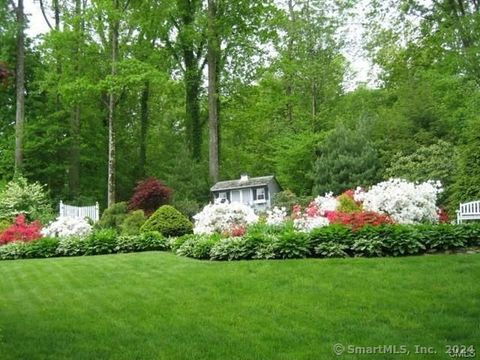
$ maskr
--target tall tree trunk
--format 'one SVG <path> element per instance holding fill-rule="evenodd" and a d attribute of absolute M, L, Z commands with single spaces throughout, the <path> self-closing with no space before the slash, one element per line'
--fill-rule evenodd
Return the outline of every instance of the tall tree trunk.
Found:
<path fill-rule="evenodd" d="M 195 15 L 197 10 L 198 2 L 189 0 L 180 0 L 179 4 L 181 11 L 181 18 L 184 29 L 181 38 L 181 48 L 183 53 L 183 57 L 185 70 L 184 76 L 185 92 L 185 103 L 186 119 L 187 137 L 189 144 L 192 157 L 195 161 L 199 161 L 201 157 L 202 131 L 202 124 L 200 118 L 200 106 L 199 102 L 200 94 L 202 73 L 199 67 L 199 58 L 196 53 L 195 43 L 192 35 L 190 32 L 194 30 Z"/>
<path fill-rule="evenodd" d="M 60 11 L 59 0 L 53 0 L 53 5 L 55 24 L 55 30 L 59 31 L 60 29 Z"/>
<path fill-rule="evenodd" d="M 24 133 L 25 111 L 25 51 L 24 36 L 25 20 L 23 0 L 18 0 L 18 4 L 15 9 L 16 15 L 17 30 L 16 49 L 16 112 L 15 135 L 15 173 L 20 173 L 23 167 L 23 147 Z"/>
<path fill-rule="evenodd" d="M 69 191 L 70 195 L 73 199 L 77 198 L 80 192 L 80 127 L 81 111 L 80 107 L 77 103 L 73 109 L 71 117 L 70 130 L 70 153 L 69 176 Z"/>
<path fill-rule="evenodd" d="M 289 0 L 288 4 L 290 19 L 290 23 L 289 30 L 290 34 L 288 34 L 289 39 L 288 41 L 287 56 L 289 61 L 288 66 L 286 80 L 287 113 L 288 124 L 293 124 L 293 98 L 292 100 L 293 92 L 293 77 L 291 73 L 292 66 L 291 62 L 293 61 L 294 41 L 293 33 L 295 25 L 296 18 L 295 14 L 293 1 Z"/>
<path fill-rule="evenodd" d="M 208 47 L 207 52 L 208 74 L 208 102 L 209 124 L 209 175 L 214 183 L 218 182 L 219 178 L 219 149 L 220 145 L 219 140 L 219 93 L 218 84 L 219 56 L 220 51 L 218 37 L 218 32 L 216 26 L 216 7 L 215 0 L 208 0 Z"/>
<path fill-rule="evenodd" d="M 109 207 L 115 203 L 116 191 L 115 187 L 116 175 L 116 146 L 115 119 L 116 97 L 113 89 L 111 89 L 109 93 L 108 110 L 108 181 L 108 190 L 107 203 Z M 112 21 L 110 32 L 111 42 L 111 73 L 112 77 L 116 77 L 116 64 L 118 56 L 118 48 L 119 24 L 117 18 Z M 114 5 L 116 11 L 118 8 L 118 0 L 114 0 Z"/>
<path fill-rule="evenodd" d="M 186 116 L 187 128 L 189 132 L 189 140 L 191 152 L 193 159 L 197 161 L 201 159 L 201 144 L 202 140 L 200 114 L 199 96 L 200 90 L 201 76 L 198 69 L 198 62 L 195 58 L 194 52 L 189 50 L 184 51 L 185 61 L 185 83 L 186 91 L 185 95 L 186 109 Z"/>
<path fill-rule="evenodd" d="M 73 107 L 70 124 L 70 153 L 69 176 L 69 193 L 72 198 L 77 198 L 80 192 L 80 146 L 81 138 L 80 133 L 81 111 L 80 105 L 77 101 Z M 81 0 L 75 0 L 75 10 L 76 20 L 75 31 L 77 38 L 74 50 L 73 50 L 75 62 L 75 71 L 76 75 L 79 75 L 80 67 L 79 62 L 80 50 L 80 46 L 82 27 L 80 24 L 80 20 L 82 15 L 82 5 Z M 59 62 L 57 66 L 61 72 L 61 65 Z M 58 7 L 58 0 L 57 0 L 55 5 Z M 57 14 L 55 16 L 57 19 Z"/>
<path fill-rule="evenodd" d="M 146 160 L 146 149 L 147 137 L 149 122 L 149 110 L 148 103 L 150 91 L 150 85 L 149 81 L 146 81 L 142 90 L 141 99 L 141 104 L 140 141 L 139 168 L 139 178 L 144 178 L 146 174 L 145 168 Z"/>

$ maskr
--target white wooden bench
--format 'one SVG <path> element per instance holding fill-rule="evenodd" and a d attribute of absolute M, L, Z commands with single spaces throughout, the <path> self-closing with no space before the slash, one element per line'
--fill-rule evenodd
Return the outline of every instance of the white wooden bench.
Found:
<path fill-rule="evenodd" d="M 480 201 L 471 201 L 473 202 L 464 203 L 460 204 L 459 210 L 456 211 L 457 215 L 457 224 L 462 224 L 463 221 L 470 220 L 480 220 Z"/>

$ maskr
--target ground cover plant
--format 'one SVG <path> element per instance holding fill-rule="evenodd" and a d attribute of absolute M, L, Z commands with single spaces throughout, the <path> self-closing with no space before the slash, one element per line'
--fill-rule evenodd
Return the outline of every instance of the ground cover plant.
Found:
<path fill-rule="evenodd" d="M 203 262 L 159 252 L 0 262 L 1 330 L 0 352 L 2 360 L 19 359 L 96 359 L 100 358 L 131 359 L 293 359 L 333 359 L 332 346 L 337 343 L 364 346 L 376 344 L 406 344 L 412 352 L 415 344 L 435 347 L 437 355 L 409 355 L 414 359 L 450 359 L 445 352 L 445 345 L 470 344 L 478 348 L 480 307 L 479 289 L 480 255 L 442 255 L 398 258 L 264 261 L 236 262 Z M 378 354 L 375 359 L 393 359 L 392 355 Z M 339 358 L 356 359 L 360 357 L 347 354 Z"/>

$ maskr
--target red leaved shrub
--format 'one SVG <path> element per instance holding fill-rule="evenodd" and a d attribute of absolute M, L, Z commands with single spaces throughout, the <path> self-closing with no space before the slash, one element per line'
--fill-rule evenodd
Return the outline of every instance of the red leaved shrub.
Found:
<path fill-rule="evenodd" d="M 361 228 L 366 225 L 378 226 L 384 224 L 390 224 L 394 222 L 386 215 L 381 214 L 371 211 L 365 211 L 353 213 L 346 213 L 335 211 L 327 211 L 325 214 L 331 224 L 339 224 L 344 225 L 350 227 L 354 230 L 357 230 Z"/>
<path fill-rule="evenodd" d="M 151 177 L 139 182 L 134 190 L 134 194 L 128 204 L 129 211 L 142 209 L 147 217 L 152 214 L 161 206 L 169 203 L 172 195 L 172 189 L 167 186 L 154 177 Z"/>
<path fill-rule="evenodd" d="M 25 214 L 21 214 L 16 217 L 15 222 L 11 226 L 4 230 L 0 236 L 0 245 L 6 244 L 10 242 L 17 241 L 21 241 L 26 242 L 38 239 L 42 237 L 40 230 L 41 230 L 41 225 L 39 221 L 34 221 L 29 224 L 25 221 Z"/>

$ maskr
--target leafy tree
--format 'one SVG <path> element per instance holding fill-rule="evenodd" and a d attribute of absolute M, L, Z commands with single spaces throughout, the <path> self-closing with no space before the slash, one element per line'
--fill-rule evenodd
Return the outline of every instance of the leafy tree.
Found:
<path fill-rule="evenodd" d="M 449 198 L 451 188 L 457 169 L 458 158 L 454 146 L 450 143 L 440 140 L 433 144 L 428 146 L 422 146 L 418 148 L 412 153 L 407 155 L 401 152 L 394 155 L 388 167 L 385 171 L 385 177 L 392 177 L 403 178 L 407 180 L 422 182 L 430 180 L 440 180 L 446 189 L 442 196 L 443 199 Z"/>

